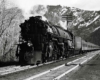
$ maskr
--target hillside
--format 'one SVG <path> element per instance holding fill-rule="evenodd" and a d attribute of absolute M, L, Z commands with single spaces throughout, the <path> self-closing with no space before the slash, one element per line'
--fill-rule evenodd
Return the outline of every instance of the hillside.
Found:
<path fill-rule="evenodd" d="M 89 41 L 98 45 L 100 45 L 100 29 L 97 29 L 95 32 L 91 33 L 87 39 Z"/>

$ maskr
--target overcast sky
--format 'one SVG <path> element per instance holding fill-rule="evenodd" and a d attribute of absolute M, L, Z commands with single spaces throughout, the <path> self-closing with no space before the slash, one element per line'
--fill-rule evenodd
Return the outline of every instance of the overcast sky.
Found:
<path fill-rule="evenodd" d="M 97 10 L 95 11 L 100 10 L 100 0 L 4 0 L 7 1 L 8 6 L 7 4 L 8 7 L 9 5 L 8 9 L 10 6 L 10 8 L 14 6 L 15 6 L 19 7 L 22 11 L 24 16 L 27 18 L 32 15 L 30 14 L 31 10 L 36 10 L 37 7 L 35 6 L 40 4 L 41 5 L 59 5 L 63 6 L 74 7 L 79 8 L 85 10 L 94 10 L 92 11 Z M 45 11 L 47 7 L 45 6 L 44 6 L 45 7 Z M 42 15 L 45 13 L 40 14 Z"/>
<path fill-rule="evenodd" d="M 37 4 L 50 5 L 62 5 L 71 7 L 75 7 L 86 10 L 100 10 L 100 0 L 9 0 L 7 1 L 13 2 L 13 3 L 21 8 L 30 9 L 33 5 Z"/>

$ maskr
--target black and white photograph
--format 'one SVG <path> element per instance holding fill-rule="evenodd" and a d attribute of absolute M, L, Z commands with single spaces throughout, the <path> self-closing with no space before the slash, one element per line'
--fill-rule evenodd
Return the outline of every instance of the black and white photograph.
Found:
<path fill-rule="evenodd" d="M 100 80 L 100 0 L 0 0 L 0 80 Z"/>

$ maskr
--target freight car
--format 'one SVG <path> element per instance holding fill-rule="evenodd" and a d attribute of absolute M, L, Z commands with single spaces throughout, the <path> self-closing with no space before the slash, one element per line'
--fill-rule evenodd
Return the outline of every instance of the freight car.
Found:
<path fill-rule="evenodd" d="M 76 37 L 70 32 L 66 30 L 65 30 L 61 27 L 56 25 L 52 25 L 52 24 L 46 21 L 43 21 L 41 16 L 35 16 L 37 17 L 32 17 L 28 20 L 27 20 L 23 23 L 20 25 L 21 30 L 21 34 L 19 40 L 19 42 L 16 55 L 19 56 L 19 60 L 20 64 L 35 64 L 42 63 L 52 60 L 56 60 L 62 58 L 67 58 L 68 56 L 75 55 L 76 52 L 80 53 L 84 49 L 83 47 L 85 43 L 83 45 L 82 41 L 83 42 L 81 38 L 80 37 Z M 86 42 L 86 45 L 90 45 L 92 44 L 87 44 Z"/>

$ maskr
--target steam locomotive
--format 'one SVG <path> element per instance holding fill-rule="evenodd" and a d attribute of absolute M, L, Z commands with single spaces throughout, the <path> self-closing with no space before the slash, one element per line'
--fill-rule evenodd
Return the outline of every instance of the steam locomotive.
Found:
<path fill-rule="evenodd" d="M 73 55 L 80 54 L 87 51 L 96 50 L 100 49 L 100 47 L 91 43 L 87 42 L 86 42 L 79 37 L 74 36 L 70 31 L 66 30 L 59 26 L 55 25 L 52 24 L 46 21 L 43 21 L 41 16 L 37 16 L 35 17 L 30 17 L 30 19 L 29 20 L 25 20 L 25 22 L 20 25 L 21 30 L 21 34 L 19 40 L 19 44 L 18 44 L 16 56 L 19 56 L 19 63 L 22 64 L 35 64 L 42 63 L 53 60 L 57 60 L 61 58 L 66 58 Z"/>

